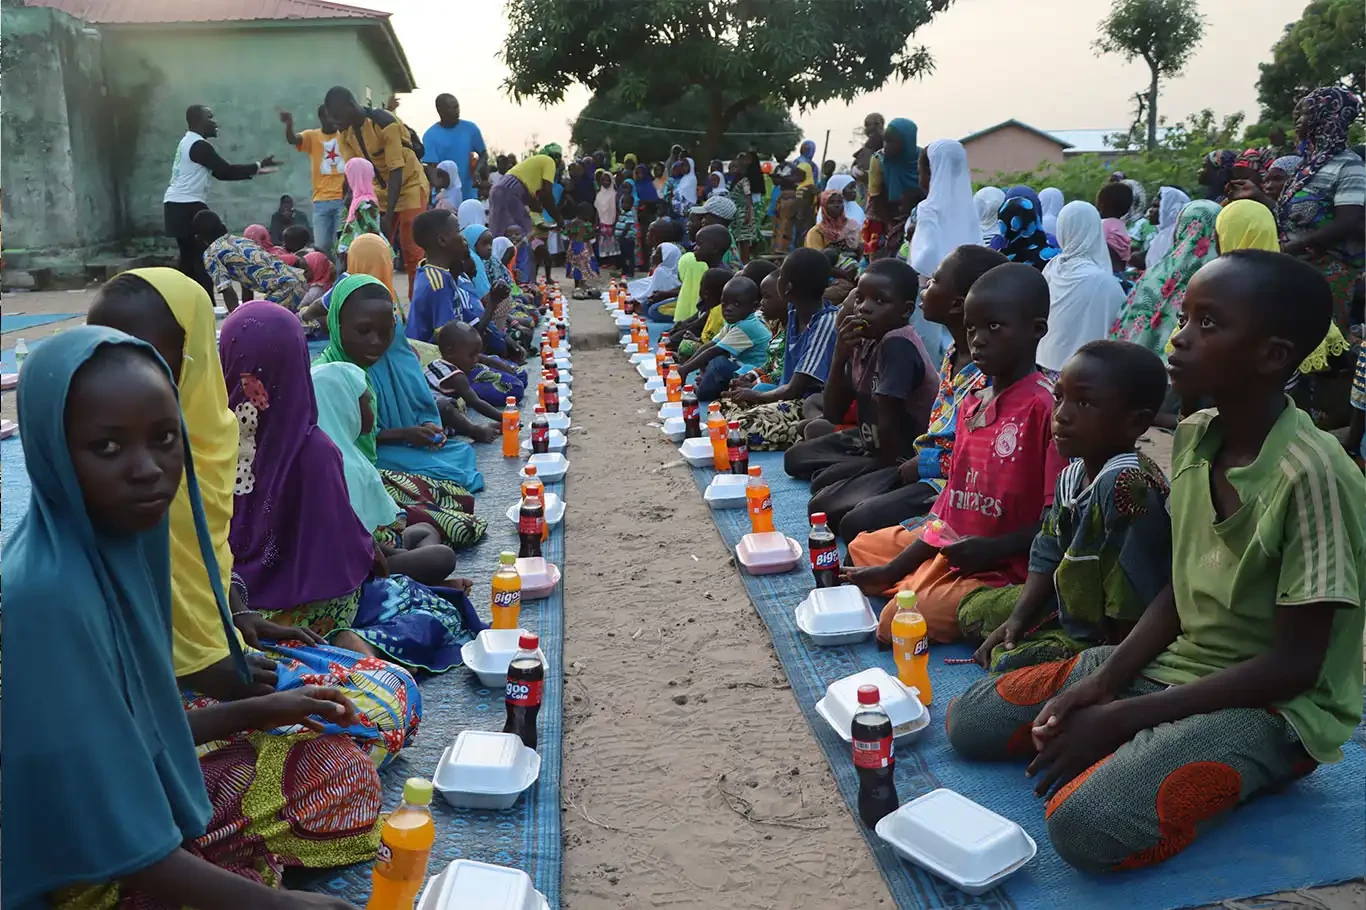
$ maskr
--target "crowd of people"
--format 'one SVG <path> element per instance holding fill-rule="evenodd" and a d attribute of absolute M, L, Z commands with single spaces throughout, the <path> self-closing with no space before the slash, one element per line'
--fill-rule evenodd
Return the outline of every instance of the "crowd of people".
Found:
<path fill-rule="evenodd" d="M 912 120 L 868 117 L 866 142 L 844 174 L 805 141 L 790 162 L 745 155 L 699 169 L 684 147 L 653 165 L 598 152 L 567 162 L 553 143 L 520 160 L 489 154 L 449 94 L 422 138 L 388 110 L 363 107 L 341 86 L 328 91 L 312 130 L 282 114 L 286 140 L 309 158 L 315 187 L 311 223 L 286 195 L 268 221 L 233 233 L 204 201 L 209 179 L 249 179 L 275 162 L 229 165 L 213 149 L 213 112 L 191 107 L 165 205 L 181 268 L 134 269 L 103 286 L 84 326 L 50 338 L 28 358 L 17 394 L 33 501 L 6 554 L 12 687 L 10 773 L 27 784 L 5 798 L 12 825 L 28 833 L 8 846 L 7 901 L 73 904 L 274 906 L 284 868 L 346 865 L 375 856 L 381 811 L 378 774 L 416 733 L 423 707 L 412 673 L 443 673 L 483 625 L 455 571 L 456 552 L 484 536 L 474 447 L 492 441 L 499 409 L 541 377 L 525 367 L 540 311 L 535 282 L 558 255 L 584 297 L 609 267 L 628 279 L 628 306 L 669 328 L 666 345 L 682 378 L 740 424 L 751 448 L 777 450 L 848 548 L 847 581 L 878 595 L 913 589 L 936 642 L 970 640 L 987 675 L 945 712 L 950 744 L 968 759 L 1030 759 L 1057 852 L 1082 868 L 1123 869 L 1163 861 L 1233 806 L 1337 759 L 1361 716 L 1366 485 L 1353 459 L 1366 403 L 1360 284 L 1366 169 L 1346 140 L 1362 104 L 1343 88 L 1316 89 L 1296 107 L 1296 147 L 1211 152 L 1194 201 L 1179 187 L 1146 188 L 1118 174 L 1087 201 L 1025 186 L 973 188 L 963 145 L 946 138 L 921 146 Z M 1357 372 L 1346 444 L 1315 424 L 1330 425 L 1353 355 Z M 1138 450 L 1144 435 L 1174 426 L 1170 472 Z M 346 906 L 334 897 L 292 893 L 290 906 Z M 409 277 L 406 308 L 394 283 L 396 257 Z M 877 639 L 888 643 L 894 606 L 883 613 Z M 229 312 L 215 341 L 214 295 Z M 327 344 L 310 363 L 309 336 Z"/>

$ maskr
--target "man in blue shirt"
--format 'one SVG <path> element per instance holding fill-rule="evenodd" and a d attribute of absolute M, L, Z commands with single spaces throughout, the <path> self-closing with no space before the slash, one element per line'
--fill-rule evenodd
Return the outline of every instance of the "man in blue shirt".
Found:
<path fill-rule="evenodd" d="M 429 165 L 429 175 L 432 168 L 443 161 L 450 160 L 456 164 L 461 179 L 463 199 L 468 200 L 477 198 L 477 190 L 471 173 L 470 156 L 472 152 L 478 155 L 476 171 L 487 166 L 487 150 L 480 130 L 474 123 L 460 120 L 460 108 L 458 100 L 452 94 L 444 93 L 436 98 L 435 104 L 439 119 L 423 135 L 424 152 L 423 163 Z"/>

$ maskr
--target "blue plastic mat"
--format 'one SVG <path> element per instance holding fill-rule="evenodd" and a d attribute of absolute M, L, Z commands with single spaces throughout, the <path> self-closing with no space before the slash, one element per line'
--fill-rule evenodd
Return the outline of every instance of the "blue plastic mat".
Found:
<path fill-rule="evenodd" d="M 538 633 L 549 664 L 538 721 L 538 749 L 542 762 L 539 781 L 508 811 L 454 810 L 437 797 L 433 803 L 437 834 L 428 866 L 433 875 L 454 859 L 465 858 L 525 869 L 553 908 L 558 908 L 562 856 L 560 795 L 563 677 L 563 584 L 549 598 L 523 602 L 520 626 Z M 445 674 L 421 679 L 424 713 L 416 741 L 382 773 L 384 809 L 399 805 L 404 781 L 411 776 L 431 777 L 442 752 L 463 729 L 502 730 L 505 718 L 503 691 L 486 689 L 471 672 L 460 666 Z M 488 520 L 488 535 L 475 547 L 458 551 L 456 574 L 475 580 L 471 598 L 485 620 L 489 619 L 490 581 L 500 551 L 519 548 L 515 526 L 503 513 L 519 497 L 519 471 L 524 459 L 502 459 L 499 442 L 475 447 L 487 487 L 477 495 L 476 511 Z M 30 485 L 18 436 L 0 443 L 0 493 L 0 544 L 7 542 L 28 507 Z M 363 907 L 370 891 L 371 865 L 367 863 L 341 869 L 291 873 L 290 886 L 332 893 Z M 545 549 L 545 557 L 564 570 L 564 529 L 567 518 L 552 530 Z M 528 395 L 522 404 L 527 421 L 536 396 Z M 550 485 L 550 490 L 564 496 L 564 482 Z"/>
<path fill-rule="evenodd" d="M 0 317 L 0 332 L 12 332 L 76 318 L 83 314 L 80 313 L 37 314 L 13 313 L 2 313 Z"/>
<path fill-rule="evenodd" d="M 1123 907 L 1127 910 L 1183 907 L 1348 880 L 1366 873 L 1366 727 L 1359 727 L 1341 764 L 1323 767 L 1279 793 L 1255 801 L 1200 838 L 1187 850 L 1158 867 L 1108 876 L 1087 875 L 1064 863 L 1049 845 L 1042 808 L 1019 763 L 973 763 L 957 757 L 949 747 L 943 727 L 944 706 L 984 673 L 974 665 L 944 665 L 943 659 L 971 656 L 965 644 L 931 648 L 931 678 L 934 686 L 931 725 L 914 743 L 897 747 L 896 783 L 902 803 L 940 786 L 952 789 L 1023 825 L 1040 847 L 1036 858 L 1001 887 L 975 899 L 905 861 L 859 823 L 898 905 L 904 908 L 970 907 L 1051 910 L 1064 907 Z M 813 709 L 830 682 L 875 665 L 896 673 L 890 652 L 879 653 L 873 642 L 834 648 L 816 648 L 796 628 L 792 612 L 813 586 L 805 558 L 797 569 L 782 575 L 750 576 L 738 569 L 761 618 L 767 626 L 794 693 L 829 762 L 838 786 L 856 819 L 857 784 L 849 748 Z M 805 553 L 809 486 L 784 474 L 781 453 L 751 453 L 750 465 L 760 464 L 771 487 L 777 528 L 801 543 Z M 750 529 L 745 508 L 712 512 L 722 539 L 731 550 Z M 699 490 L 704 489 L 714 472 L 692 468 Z"/>

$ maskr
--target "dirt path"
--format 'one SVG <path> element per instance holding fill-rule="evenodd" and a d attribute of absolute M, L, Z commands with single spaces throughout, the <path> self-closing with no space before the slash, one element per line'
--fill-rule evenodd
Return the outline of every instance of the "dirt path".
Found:
<path fill-rule="evenodd" d="M 788 687 L 773 649 L 684 466 L 662 466 L 678 460 L 676 450 L 648 422 L 652 410 L 599 303 L 573 303 L 574 401 L 569 502 L 595 505 L 571 509 L 566 558 L 564 793 L 564 906 L 570 910 L 658 906 L 788 908 L 890 904 L 888 892 Z"/>

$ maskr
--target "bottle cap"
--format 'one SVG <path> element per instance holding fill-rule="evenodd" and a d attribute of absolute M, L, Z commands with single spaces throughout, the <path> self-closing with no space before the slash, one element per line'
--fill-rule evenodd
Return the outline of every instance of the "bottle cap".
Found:
<path fill-rule="evenodd" d="M 686 384 L 682 387 L 682 391 L 687 392 L 695 392 L 695 386 L 692 384 Z"/>
<path fill-rule="evenodd" d="M 405 782 L 403 793 L 403 799 L 407 804 L 422 806 L 430 805 L 433 793 L 433 785 L 431 781 L 420 777 L 411 777 Z"/>
<path fill-rule="evenodd" d="M 738 430 L 740 426 L 739 420 L 732 420 L 728 422 L 728 428 Z"/>
<path fill-rule="evenodd" d="M 914 591 L 910 590 L 904 590 L 897 593 L 896 598 L 898 609 L 909 609 L 913 610 L 917 607 L 918 599 Z"/>
<path fill-rule="evenodd" d="M 718 413 L 720 412 L 721 407 L 719 402 L 714 401 L 708 404 L 708 408 L 709 412 Z"/>
<path fill-rule="evenodd" d="M 751 477 L 762 477 L 762 467 L 755 465 L 748 467 L 748 475 Z"/>
<path fill-rule="evenodd" d="M 534 413 L 538 415 L 543 415 L 545 412 L 545 408 L 541 406 L 537 405 L 534 410 Z"/>
<path fill-rule="evenodd" d="M 516 398 L 512 396 L 508 396 L 505 400 L 506 407 L 516 407 L 517 403 Z"/>
<path fill-rule="evenodd" d="M 539 647 L 539 637 L 535 633 L 523 632 L 519 637 L 519 647 L 521 650 L 536 651 Z"/>
<path fill-rule="evenodd" d="M 810 518 L 812 524 L 827 524 L 827 513 L 822 512 L 811 513 Z"/>
<path fill-rule="evenodd" d="M 527 464 L 523 470 L 524 474 L 529 478 L 535 478 L 537 471 L 536 465 Z"/>
<path fill-rule="evenodd" d="M 499 558 L 500 565 L 515 565 L 517 558 L 517 554 L 512 551 L 501 551 Z"/>
<path fill-rule="evenodd" d="M 880 700 L 880 693 L 878 687 L 874 685 L 861 685 L 857 691 L 857 700 L 860 705 L 871 704 L 877 704 Z"/>

